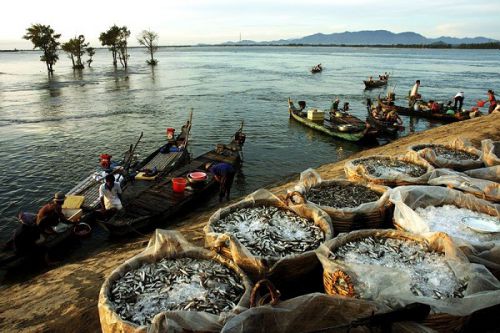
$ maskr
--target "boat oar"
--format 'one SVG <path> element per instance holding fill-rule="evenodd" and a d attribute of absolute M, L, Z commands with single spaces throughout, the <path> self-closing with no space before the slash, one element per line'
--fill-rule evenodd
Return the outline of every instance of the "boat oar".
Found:
<path fill-rule="evenodd" d="M 347 324 L 343 324 L 324 328 L 319 330 L 306 332 L 307 333 L 325 333 L 333 330 L 354 328 L 360 326 L 366 326 L 370 327 L 377 326 L 386 326 L 397 322 L 406 321 L 422 321 L 427 318 L 430 312 L 430 306 L 422 303 L 412 303 L 402 308 L 390 312 L 379 314 L 374 314 L 368 317 L 357 319 Z"/>
<path fill-rule="evenodd" d="M 139 143 L 143 136 L 143 132 L 141 130 L 141 133 L 138 139 L 133 147 L 132 146 L 131 144 L 131 148 L 129 150 L 129 154 L 127 160 L 124 164 L 124 169 L 127 174 L 129 169 L 133 158 L 133 155 Z"/>

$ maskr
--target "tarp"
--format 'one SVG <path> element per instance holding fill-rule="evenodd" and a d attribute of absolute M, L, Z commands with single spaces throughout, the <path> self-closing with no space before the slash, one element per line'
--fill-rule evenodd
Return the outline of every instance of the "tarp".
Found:
<path fill-rule="evenodd" d="M 500 165 L 500 155 L 499 157 L 500 149 L 500 142 L 498 141 L 493 141 L 489 139 L 484 139 L 486 140 L 482 140 L 481 144 L 482 148 L 483 160 L 486 166 L 496 166 Z"/>
<path fill-rule="evenodd" d="M 430 176 L 428 184 L 438 186 L 442 185 L 469 193 L 481 198 L 496 202 L 500 202 L 500 183 L 482 179 L 473 178 L 464 173 L 447 169 L 435 169 Z"/>
<path fill-rule="evenodd" d="M 500 165 L 495 165 L 497 166 L 493 166 L 482 168 L 469 170 L 464 172 L 466 174 L 471 177 L 475 178 L 488 180 L 499 183 L 500 181 Z"/>
<path fill-rule="evenodd" d="M 215 253 L 192 245 L 184 239 L 180 233 L 172 231 L 167 231 L 158 229 L 144 251 L 128 260 L 117 268 L 107 277 L 102 286 L 99 295 L 98 308 L 102 331 L 106 333 L 131 332 L 183 332 L 187 331 L 202 332 L 220 332 L 225 322 L 231 317 L 246 310 L 250 304 L 250 294 L 253 286 L 248 278 L 235 264 Z M 156 262 L 164 258 L 179 258 L 181 257 L 198 258 L 215 260 L 234 271 L 242 280 L 245 291 L 236 308 L 229 312 L 224 312 L 219 315 L 214 315 L 209 313 L 192 311 L 170 311 L 161 313 L 154 317 L 151 326 L 139 326 L 134 323 L 121 319 L 113 309 L 113 305 L 110 299 L 112 283 L 133 269 L 139 268 L 145 263 Z"/>

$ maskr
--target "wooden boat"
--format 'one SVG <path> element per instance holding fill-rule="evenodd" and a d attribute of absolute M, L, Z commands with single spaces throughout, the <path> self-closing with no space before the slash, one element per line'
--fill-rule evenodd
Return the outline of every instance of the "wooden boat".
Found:
<path fill-rule="evenodd" d="M 367 105 L 367 111 L 368 115 L 367 120 L 373 127 L 377 128 L 380 132 L 390 136 L 395 136 L 399 133 L 397 132 L 404 130 L 404 126 L 398 124 L 391 121 L 387 121 L 375 118 L 373 114 L 372 113 L 372 104 L 370 100 L 368 98 Z"/>
<path fill-rule="evenodd" d="M 290 117 L 300 123 L 315 130 L 319 131 L 333 137 L 335 137 L 354 142 L 362 140 L 366 136 L 369 131 L 366 126 L 360 127 L 358 122 L 350 124 L 346 117 L 346 122 L 340 122 L 340 120 L 336 120 L 332 121 L 327 119 L 318 122 L 307 119 L 307 114 L 303 111 L 296 108 L 291 99 L 288 99 L 289 111 Z M 350 116 L 349 120 L 356 117 Z M 357 120 L 362 121 L 356 118 Z"/>
<path fill-rule="evenodd" d="M 415 111 L 414 108 L 407 107 L 396 105 L 388 105 L 385 100 L 380 99 L 379 102 L 381 104 L 384 111 L 397 110 L 398 114 L 403 115 L 431 119 L 436 120 L 447 123 L 470 119 L 469 112 L 457 112 L 453 115 L 446 114 L 444 110 L 440 113 L 434 113 L 427 107 L 423 108 L 419 111 Z M 425 102 L 422 103 L 426 104 Z"/>
<path fill-rule="evenodd" d="M 130 149 L 127 153 L 123 163 L 117 165 L 113 172 L 117 181 L 125 180 L 122 184 L 122 190 L 127 193 L 130 189 L 136 191 L 147 188 L 153 184 L 155 180 L 140 179 L 136 179 L 132 182 L 128 182 L 124 179 L 130 173 L 137 173 L 137 171 L 145 169 L 150 170 L 154 169 L 158 172 L 158 176 L 170 172 L 184 163 L 189 159 L 188 144 L 188 139 L 191 126 L 192 116 L 192 112 L 189 119 L 182 132 L 173 140 L 158 148 L 143 160 L 130 168 L 130 163 L 135 147 Z M 70 190 L 67 195 L 75 195 L 84 196 L 84 201 L 81 208 L 86 212 L 93 212 L 100 206 L 99 193 L 99 188 L 103 182 L 105 176 L 105 172 L 97 172 L 87 177 Z M 183 147 L 180 149 L 170 149 L 174 147 Z"/>
<path fill-rule="evenodd" d="M 125 203 L 124 208 L 108 221 L 101 222 L 105 228 L 109 230 L 110 234 L 121 236 L 161 221 L 165 221 L 170 217 L 187 207 L 194 202 L 202 198 L 206 200 L 210 193 L 218 184 L 213 177 L 207 172 L 207 180 L 196 187 L 189 186 L 182 192 L 173 192 L 172 180 L 175 178 L 187 178 L 188 174 L 197 171 L 204 171 L 204 165 L 208 162 L 225 162 L 230 164 L 239 170 L 242 160 L 240 153 L 244 143 L 244 135 L 242 131 L 243 123 L 242 126 L 236 133 L 230 144 L 226 145 L 219 144 L 216 149 L 210 151 L 194 159 L 189 163 L 181 167 L 161 176 L 156 184 L 137 194 L 128 199 L 124 198 Z"/>
<path fill-rule="evenodd" d="M 389 77 L 387 74 L 387 78 L 384 80 L 365 80 L 363 81 L 365 85 L 365 89 L 371 89 L 381 87 L 387 85 Z"/>

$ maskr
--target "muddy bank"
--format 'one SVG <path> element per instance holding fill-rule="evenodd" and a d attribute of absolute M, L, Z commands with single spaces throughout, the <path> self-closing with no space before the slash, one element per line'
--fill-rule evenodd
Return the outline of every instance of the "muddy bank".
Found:
<path fill-rule="evenodd" d="M 105 277 L 122 262 L 140 252 L 146 245 L 148 237 L 139 237 L 129 243 L 115 244 L 108 248 L 97 251 L 89 256 L 84 256 L 78 261 L 78 255 L 72 257 L 73 263 L 67 264 L 35 276 L 25 281 L 7 284 L 3 281 L 0 290 L 2 297 L 0 301 L 0 331 L 5 332 L 19 331 L 26 332 L 95 332 L 100 330 L 97 306 L 98 293 Z M 489 138 L 500 141 L 500 114 L 496 114 L 436 128 L 402 138 L 387 145 L 360 152 L 349 158 L 353 158 L 378 154 L 395 155 L 404 153 L 408 146 L 420 143 L 447 143 L 458 137 L 467 138 L 478 147 L 482 139 Z M 180 230 L 186 237 L 199 245 L 203 245 L 203 227 L 217 207 L 201 213 L 190 213 L 169 228 Z M 343 161 L 318 167 L 317 169 L 323 178 L 344 178 Z M 274 193 L 284 192 L 297 178 L 297 176 L 268 187 Z"/>

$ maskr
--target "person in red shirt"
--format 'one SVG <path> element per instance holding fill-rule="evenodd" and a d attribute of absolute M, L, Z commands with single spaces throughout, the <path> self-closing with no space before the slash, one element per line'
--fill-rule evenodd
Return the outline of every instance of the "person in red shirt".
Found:
<path fill-rule="evenodd" d="M 495 109 L 497 104 L 496 99 L 494 93 L 494 91 L 490 89 L 490 90 L 487 91 L 488 96 L 488 100 L 490 103 L 490 105 L 488 111 L 490 113 L 492 113 L 494 109 Z"/>

